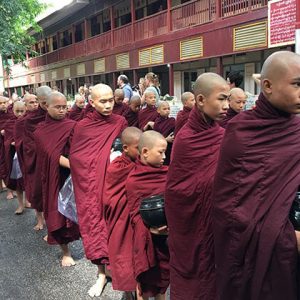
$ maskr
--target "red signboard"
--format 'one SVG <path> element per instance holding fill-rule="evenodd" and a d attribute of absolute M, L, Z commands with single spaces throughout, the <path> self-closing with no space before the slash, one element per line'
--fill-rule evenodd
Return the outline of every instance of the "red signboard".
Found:
<path fill-rule="evenodd" d="M 296 16 L 296 1 L 300 0 L 272 0 L 268 2 L 268 46 L 273 47 L 287 45 L 295 43 Z"/>

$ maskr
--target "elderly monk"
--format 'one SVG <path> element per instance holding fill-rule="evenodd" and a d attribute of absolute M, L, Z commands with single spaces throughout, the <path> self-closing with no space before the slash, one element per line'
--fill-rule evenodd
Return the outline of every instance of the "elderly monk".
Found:
<path fill-rule="evenodd" d="M 85 103 L 85 99 L 83 95 L 77 94 L 75 96 L 75 102 L 70 111 L 68 114 L 68 118 L 75 121 L 78 121 L 82 119 L 83 115 L 82 115 Z"/>
<path fill-rule="evenodd" d="M 105 180 L 106 170 L 109 163 L 110 150 L 113 142 L 121 133 L 127 125 L 125 118 L 118 115 L 112 114 L 114 103 L 114 96 L 111 88 L 104 84 L 98 84 L 93 87 L 91 94 L 91 104 L 95 111 L 88 114 L 83 120 L 79 121 L 74 131 L 74 135 L 71 144 L 70 156 L 71 172 L 74 185 L 74 189 L 80 230 L 82 236 L 86 257 L 98 266 L 98 278 L 96 283 L 89 291 L 90 296 L 100 296 L 106 281 L 105 271 L 105 267 L 108 263 L 107 238 L 107 233 L 106 226 L 103 214 L 103 189 Z"/>
<path fill-rule="evenodd" d="M 39 123 L 44 121 L 47 113 L 46 98 L 51 94 L 51 88 L 47 86 L 42 86 L 36 89 L 37 99 L 39 103 L 38 109 L 33 111 L 26 118 L 24 122 L 23 151 L 24 164 L 25 176 L 25 193 L 27 198 L 31 204 L 32 208 L 36 209 L 37 222 L 36 227 L 35 225 L 34 230 L 39 230 L 43 229 L 43 224 L 44 222 L 42 214 L 42 190 L 40 176 L 40 165 L 36 158 L 36 147 L 34 139 L 34 132 Z"/>
<path fill-rule="evenodd" d="M 219 122 L 220 126 L 226 129 L 228 122 L 237 115 L 243 110 L 246 104 L 247 98 L 247 96 L 244 91 L 240 88 L 234 88 L 230 90 L 229 104 L 229 108 L 227 111 L 225 118 Z"/>
<path fill-rule="evenodd" d="M 128 299 L 132 299 L 129 291 L 135 291 L 137 284 L 133 274 L 132 257 L 133 251 L 132 246 L 133 230 L 130 224 L 130 220 L 125 187 L 126 180 L 129 173 L 135 166 L 134 162 L 138 156 L 138 144 L 142 131 L 135 127 L 128 127 L 122 132 L 121 139 L 123 146 L 123 154 L 115 159 L 108 167 L 106 176 L 104 198 L 104 213 L 108 231 L 108 249 L 112 278 L 112 283 L 115 290 L 125 291 Z"/>
<path fill-rule="evenodd" d="M 13 116 L 6 122 L 5 127 L 4 138 L 5 156 L 7 175 L 5 182 L 6 186 L 11 190 L 16 191 L 18 202 L 18 206 L 15 212 L 16 216 L 22 214 L 24 209 L 24 205 L 23 194 L 24 188 L 23 175 L 19 178 L 11 178 L 13 167 L 13 162 L 19 160 L 14 158 L 16 152 L 15 147 L 15 143 L 14 130 L 16 121 L 20 118 L 25 114 L 26 108 L 24 102 L 20 101 L 13 102 Z"/>
<path fill-rule="evenodd" d="M 126 111 L 123 114 L 123 115 L 127 121 L 129 126 L 139 127 L 138 124 L 138 115 L 140 110 L 141 104 L 141 99 L 139 95 L 133 95 L 131 98 Z"/>
<path fill-rule="evenodd" d="M 173 147 L 172 158 L 169 170 L 166 188 L 166 213 L 169 229 L 170 267 L 171 300 L 200 299 L 215 300 L 216 287 L 215 278 L 214 249 L 211 214 L 212 196 L 212 186 L 218 158 L 221 141 L 225 130 L 216 122 L 223 118 L 228 108 L 229 87 L 224 79 L 215 73 L 204 73 L 197 78 L 194 89 L 196 103 L 185 126 L 177 134 Z"/>
<path fill-rule="evenodd" d="M 189 92 L 186 92 L 182 94 L 181 99 L 183 105 L 183 109 L 182 110 L 178 112 L 176 119 L 175 126 L 174 135 L 176 135 L 180 129 L 184 126 L 188 119 L 189 115 L 195 104 L 195 97 L 193 93 Z"/>
<path fill-rule="evenodd" d="M 122 101 L 124 101 L 124 90 L 122 89 L 116 89 L 114 92 L 114 102 L 115 100 L 113 111 L 114 114 L 123 115 L 126 111 L 128 107 L 128 105 Z"/>
<path fill-rule="evenodd" d="M 70 172 L 70 168 L 68 156 L 69 154 L 69 138 L 77 122 L 66 118 L 67 108 L 67 101 L 64 95 L 59 92 L 52 92 L 47 99 L 47 112 L 45 122 L 40 123 L 34 133 L 36 146 L 37 158 L 41 165 L 41 176 L 43 200 L 43 210 L 48 232 L 47 242 L 51 245 L 60 245 L 62 252 L 62 256 L 61 265 L 66 267 L 75 265 L 67 244 L 80 238 L 78 225 L 65 217 L 58 211 L 58 194 Z"/>
<path fill-rule="evenodd" d="M 297 241 L 300 249 L 300 232 L 295 232 L 289 218 L 289 212 L 300 183 L 300 118 L 295 115 L 300 113 L 300 56 L 291 52 L 283 51 L 272 54 L 265 62 L 261 72 L 261 93 L 254 110 L 241 113 L 228 124 L 222 144 L 218 166 L 215 179 L 213 218 L 216 256 L 218 300 L 283 300 L 294 300 L 299 299 L 299 268 L 297 264 Z"/>

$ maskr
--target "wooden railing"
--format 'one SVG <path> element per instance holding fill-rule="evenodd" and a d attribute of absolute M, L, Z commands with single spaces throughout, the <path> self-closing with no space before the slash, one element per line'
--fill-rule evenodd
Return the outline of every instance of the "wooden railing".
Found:
<path fill-rule="evenodd" d="M 86 40 L 86 55 L 88 55 L 99 52 L 105 50 L 109 49 L 111 46 L 111 31 L 104 33 L 90 38 Z"/>
<path fill-rule="evenodd" d="M 221 17 L 228 17 L 236 15 L 264 7 L 268 5 L 268 0 L 221 0 Z"/>
<path fill-rule="evenodd" d="M 133 40 L 132 28 L 131 23 L 115 29 L 114 30 L 113 35 L 114 47 L 122 46 L 123 45 L 130 44 Z"/>

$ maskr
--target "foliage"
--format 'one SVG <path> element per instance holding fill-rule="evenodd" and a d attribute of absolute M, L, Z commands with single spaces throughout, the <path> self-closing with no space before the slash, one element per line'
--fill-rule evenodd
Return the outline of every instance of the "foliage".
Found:
<path fill-rule="evenodd" d="M 9 70 L 9 59 L 12 55 L 15 62 L 23 62 L 26 58 L 26 52 L 32 53 L 31 47 L 35 41 L 33 37 L 28 34 L 29 27 L 31 28 L 36 32 L 40 31 L 41 29 L 35 21 L 36 16 L 42 12 L 46 5 L 40 3 L 38 0 L 0 0 L 0 29 L 1 27 L 0 36 L 0 53 L 2 56 L 3 64 L 5 69 Z"/>

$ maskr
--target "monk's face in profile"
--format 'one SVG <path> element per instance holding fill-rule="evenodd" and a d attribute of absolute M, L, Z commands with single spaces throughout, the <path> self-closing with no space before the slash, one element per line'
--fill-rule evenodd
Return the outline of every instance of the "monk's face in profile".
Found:
<path fill-rule="evenodd" d="M 146 147 L 142 148 L 141 156 L 143 157 L 143 161 L 147 163 L 149 165 L 155 167 L 160 167 L 163 165 L 166 155 L 165 157 L 165 153 L 167 146 L 167 141 L 164 139 L 158 139 L 154 144 L 152 148 L 148 148 Z"/>
<path fill-rule="evenodd" d="M 76 106 L 81 109 L 83 109 L 85 104 L 85 101 L 83 97 L 82 98 L 78 98 L 76 102 Z"/>
<path fill-rule="evenodd" d="M 37 109 L 38 109 L 38 107 L 39 105 L 37 100 L 35 96 L 33 97 L 31 97 L 27 100 L 26 100 L 25 104 L 26 102 L 26 107 L 28 111 L 33 111 Z"/>
<path fill-rule="evenodd" d="M 139 153 L 138 151 L 138 147 L 139 139 L 137 138 L 136 138 L 129 143 L 123 145 L 123 150 L 126 155 L 133 161 L 135 161 L 138 157 Z"/>
<path fill-rule="evenodd" d="M 155 106 L 156 104 L 156 97 L 154 93 L 147 93 L 145 97 L 145 101 L 147 104 L 147 105 L 151 106 Z"/>
<path fill-rule="evenodd" d="M 204 95 L 200 94 L 196 96 L 196 104 L 197 108 L 211 119 L 216 121 L 221 120 L 226 116 L 226 113 L 229 107 L 228 101 L 229 93 L 229 86 L 226 84 L 222 84 L 218 83 L 220 84 L 216 84 L 214 88 L 212 89 L 208 95 Z"/>
<path fill-rule="evenodd" d="M 0 98 L 0 111 L 2 111 L 6 112 L 7 110 L 8 105 L 8 101 L 6 99 Z"/>
<path fill-rule="evenodd" d="M 26 105 L 18 106 L 19 105 L 14 105 L 13 109 L 14 115 L 18 118 L 19 118 L 24 115 L 26 111 L 25 106 Z"/>
<path fill-rule="evenodd" d="M 46 96 L 42 96 L 38 97 L 38 102 L 40 106 L 43 110 L 47 110 L 47 105 Z"/>
<path fill-rule="evenodd" d="M 191 109 L 194 107 L 195 103 L 195 97 L 192 93 L 191 96 L 185 101 L 184 106 Z"/>
<path fill-rule="evenodd" d="M 136 113 L 140 110 L 141 104 L 141 100 L 135 100 L 137 101 L 130 102 L 129 106 L 131 110 L 135 113 Z"/>
<path fill-rule="evenodd" d="M 164 104 L 163 104 L 159 106 L 158 110 L 157 110 L 160 116 L 163 117 L 167 117 L 165 118 L 169 117 L 170 113 L 170 107 L 168 103 Z"/>
<path fill-rule="evenodd" d="M 244 94 L 233 94 L 235 95 L 230 95 L 229 100 L 229 105 L 236 113 L 240 113 L 244 108 L 246 104 L 246 95 Z"/>
<path fill-rule="evenodd" d="M 91 99 L 91 103 L 97 112 L 105 116 L 111 115 L 114 105 L 114 97 L 112 91 L 111 91 L 107 90 L 109 91 L 104 91 L 96 94 L 95 92 L 95 95 L 93 90 L 93 98 Z"/>
<path fill-rule="evenodd" d="M 53 119 L 58 120 L 64 119 L 66 115 L 68 106 L 67 107 L 67 102 L 65 98 L 61 97 L 55 97 L 54 99 L 53 97 L 51 103 L 47 105 L 47 109 L 48 113 Z"/>

